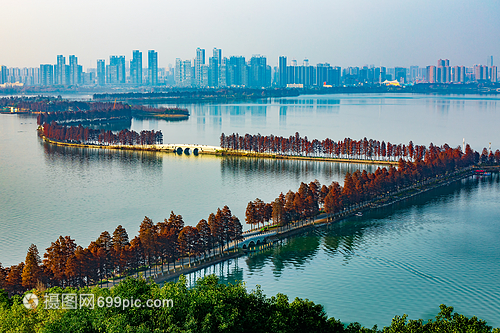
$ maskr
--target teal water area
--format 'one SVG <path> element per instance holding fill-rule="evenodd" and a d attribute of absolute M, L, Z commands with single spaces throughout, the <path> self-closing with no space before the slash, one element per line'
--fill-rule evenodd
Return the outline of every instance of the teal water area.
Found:
<path fill-rule="evenodd" d="M 469 179 L 396 205 L 316 229 L 312 232 L 291 238 L 271 249 L 238 258 L 188 275 L 187 280 L 191 285 L 200 277 L 206 274 L 215 274 L 226 283 L 244 281 L 248 289 L 254 289 L 256 285 L 261 285 L 265 294 L 270 296 L 280 292 L 288 295 L 291 300 L 297 297 L 306 298 L 323 305 L 328 314 L 346 322 L 358 321 L 368 327 L 389 325 L 393 316 L 407 313 L 411 319 L 432 319 L 439 311 L 439 303 L 454 307 L 457 312 L 470 316 L 476 315 L 495 327 L 500 326 L 500 286 L 498 282 L 500 251 L 498 239 L 500 232 L 500 185 L 498 175 L 483 179 Z"/>
<path fill-rule="evenodd" d="M 387 325 L 394 315 L 407 313 L 413 318 L 435 316 L 440 303 L 455 306 L 458 312 L 486 319 L 493 325 L 500 326 L 499 284 L 500 234 L 499 182 L 497 176 L 490 179 L 470 180 L 459 186 L 441 190 L 397 207 L 356 218 L 288 241 L 282 246 L 261 254 L 211 268 L 220 272 L 224 281 L 244 280 L 250 289 L 260 283 L 268 296 L 282 292 L 292 297 L 308 298 L 325 306 L 328 314 L 347 322 L 357 320 L 366 325 Z M 377 166 L 321 162 L 177 155 L 173 154 L 57 147 L 43 143 L 36 135 L 36 117 L 0 115 L 0 262 L 6 267 L 23 261 L 30 243 L 36 244 L 41 254 L 60 235 L 69 235 L 85 248 L 105 230 L 111 232 L 121 223 L 133 239 L 145 214 L 157 222 L 169 216 L 171 210 L 183 216 L 186 224 L 193 225 L 226 204 L 243 223 L 246 204 L 258 197 L 267 202 L 290 189 L 297 190 L 301 182 L 319 181 L 324 184 L 343 180 L 345 173 L 361 168 L 373 171 Z M 255 133 L 291 136 L 297 131 L 310 139 L 373 138 L 397 143 L 412 140 L 416 144 L 447 143 L 454 147 L 461 145 L 463 137 L 477 150 L 491 143 L 494 150 L 499 148 L 500 99 L 487 96 L 366 95 L 330 95 L 265 100 L 253 103 L 188 105 L 191 115 L 189 120 L 178 122 L 133 119 L 130 128 L 136 130 L 162 130 L 166 142 L 218 145 L 220 133 Z"/>

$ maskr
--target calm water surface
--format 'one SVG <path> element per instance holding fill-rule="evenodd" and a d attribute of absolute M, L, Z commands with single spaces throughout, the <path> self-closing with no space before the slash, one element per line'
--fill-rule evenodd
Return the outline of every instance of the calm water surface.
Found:
<path fill-rule="evenodd" d="M 255 257 L 241 259 L 225 268 L 224 280 L 245 280 L 250 288 L 260 283 L 269 296 L 281 291 L 292 297 L 307 297 L 326 306 L 328 313 L 345 321 L 358 320 L 367 325 L 388 324 L 393 315 L 408 312 L 412 317 L 433 316 L 440 302 L 454 305 L 459 312 L 478 315 L 499 326 L 498 282 L 499 237 L 498 181 L 468 184 L 467 186 L 392 212 L 368 216 L 292 240 L 280 248 Z M 178 156 L 173 154 L 77 149 L 50 146 L 40 141 L 36 134 L 36 119 L 31 117 L 0 115 L 0 261 L 5 267 L 23 261 L 29 244 L 36 243 L 41 253 L 60 235 L 69 235 L 85 247 L 104 230 L 112 231 L 121 223 L 133 238 L 146 214 L 156 222 L 168 217 L 171 210 L 183 216 L 187 224 L 193 225 L 226 203 L 243 222 L 246 203 L 258 197 L 268 202 L 280 193 L 297 189 L 301 181 L 309 182 L 315 179 L 327 184 L 334 180 L 341 182 L 346 172 L 361 168 L 373 171 L 374 166 L 351 165 L 321 162 L 262 160 L 205 156 Z M 195 143 L 218 145 L 220 132 L 258 133 L 291 136 L 297 131 L 311 139 L 373 138 L 397 143 L 440 144 L 460 145 L 464 137 L 477 150 L 492 142 L 493 149 L 500 148 L 498 132 L 500 100 L 494 97 L 470 96 L 375 95 L 340 95 L 336 96 L 310 96 L 225 105 L 187 105 L 191 113 L 189 121 L 167 122 L 163 120 L 133 119 L 130 128 L 162 130 L 166 143 Z"/>
<path fill-rule="evenodd" d="M 412 319 L 432 319 L 439 311 L 439 304 L 453 305 L 457 312 L 470 316 L 475 315 L 496 327 L 500 327 L 500 285 L 498 281 L 500 252 L 498 244 L 500 207 L 500 185 L 498 175 L 484 180 L 470 179 L 460 184 L 437 190 L 433 193 L 389 209 L 373 212 L 316 230 L 305 235 L 295 237 L 272 249 L 217 265 L 188 275 L 188 282 L 192 284 L 200 277 L 206 274 L 217 274 L 223 282 L 244 281 L 248 289 L 254 289 L 256 285 L 261 285 L 265 294 L 270 296 L 280 292 L 288 295 L 290 300 L 296 297 L 305 298 L 324 305 L 328 314 L 346 322 L 358 321 L 368 327 L 389 325 L 393 316 L 405 313 Z"/>

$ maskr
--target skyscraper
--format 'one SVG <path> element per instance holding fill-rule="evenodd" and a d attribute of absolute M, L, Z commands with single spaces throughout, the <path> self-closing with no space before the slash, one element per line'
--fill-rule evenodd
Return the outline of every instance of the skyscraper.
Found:
<path fill-rule="evenodd" d="M 287 57 L 285 56 L 280 56 L 279 59 L 279 86 L 282 87 L 286 87 L 288 79 L 287 78 Z"/>
<path fill-rule="evenodd" d="M 498 78 L 497 70 L 497 66 L 491 66 L 490 69 L 490 81 L 493 82 L 497 82 L 497 76 Z"/>
<path fill-rule="evenodd" d="M 406 68 L 399 67 L 395 67 L 394 72 L 395 70 L 395 81 L 396 79 L 400 84 L 407 83 L 406 72 Z"/>
<path fill-rule="evenodd" d="M 195 69 L 195 86 L 199 88 L 202 84 L 202 67 L 205 63 L 205 49 L 196 48 Z"/>
<path fill-rule="evenodd" d="M 266 57 L 258 55 L 254 55 L 250 60 L 249 79 L 248 85 L 251 87 L 258 88 L 266 87 L 267 85 L 266 79 L 267 61 Z"/>
<path fill-rule="evenodd" d="M 1 84 L 3 84 L 7 82 L 7 67 L 5 66 L 1 66 L 0 83 Z"/>
<path fill-rule="evenodd" d="M 427 73 L 426 78 L 427 76 L 427 82 L 430 83 L 436 83 L 436 67 L 434 66 L 427 66 Z"/>
<path fill-rule="evenodd" d="M 45 86 L 49 86 L 54 84 L 53 75 L 54 70 L 54 66 L 50 64 L 41 64 L 40 67 L 39 81 L 40 85 Z"/>
<path fill-rule="evenodd" d="M 463 66 L 455 66 L 453 69 L 453 82 L 456 83 L 464 83 L 465 81 L 465 67 Z"/>
<path fill-rule="evenodd" d="M 134 50 L 133 53 L 132 59 L 130 62 L 130 71 L 131 83 L 135 85 L 141 85 L 142 83 L 142 54 L 143 53 L 138 50 Z"/>
<path fill-rule="evenodd" d="M 65 57 L 62 55 L 57 55 L 57 62 L 55 68 L 55 72 L 53 84 L 63 85 L 67 85 L 68 83 L 66 80 L 67 77 L 66 72 Z"/>
<path fill-rule="evenodd" d="M 214 56 L 209 58 L 209 66 L 208 71 L 209 69 L 208 78 L 208 86 L 211 87 L 218 87 L 219 85 L 219 61 L 217 56 Z"/>
<path fill-rule="evenodd" d="M 125 56 L 110 56 L 110 62 L 108 66 L 106 66 L 106 71 L 107 83 L 114 84 L 125 84 Z"/>
<path fill-rule="evenodd" d="M 213 57 L 217 58 L 217 61 L 220 66 L 222 59 L 222 50 L 217 48 L 214 48 L 213 51 Z"/>
<path fill-rule="evenodd" d="M 241 56 L 230 56 L 226 77 L 228 87 L 229 86 L 248 86 L 248 72 L 245 57 Z"/>
<path fill-rule="evenodd" d="M 220 82 L 220 77 L 222 58 L 222 50 L 214 47 L 213 51 L 213 55 L 209 60 L 209 80 L 208 85 L 211 87 L 217 87 L 221 85 Z"/>
<path fill-rule="evenodd" d="M 69 80 L 68 84 L 72 85 L 76 85 L 80 84 L 81 74 L 81 66 L 78 65 L 78 58 L 74 55 L 70 55 L 69 58 Z"/>
<path fill-rule="evenodd" d="M 106 81 L 106 70 L 105 61 L 104 59 L 101 59 L 97 60 L 97 81 L 98 85 L 103 86 L 105 85 Z"/>
<path fill-rule="evenodd" d="M 149 50 L 148 53 L 148 71 L 149 85 L 157 85 L 158 83 L 158 63 L 157 54 L 158 53 L 153 50 Z"/>
<path fill-rule="evenodd" d="M 489 71 L 488 70 L 488 66 L 478 65 L 474 65 L 474 69 L 475 79 L 477 81 L 481 81 L 488 80 Z"/>

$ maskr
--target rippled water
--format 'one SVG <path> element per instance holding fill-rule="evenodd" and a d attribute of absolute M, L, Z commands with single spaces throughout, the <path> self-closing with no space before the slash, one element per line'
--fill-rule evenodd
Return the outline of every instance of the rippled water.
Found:
<path fill-rule="evenodd" d="M 12 265 L 24 260 L 28 246 L 35 242 L 42 255 L 47 247 L 61 235 L 70 235 L 79 245 L 86 246 L 106 230 L 111 233 L 120 224 L 127 230 L 131 238 L 137 235 L 140 223 L 146 215 L 157 222 L 169 217 L 170 210 L 182 215 L 186 224 L 195 226 L 201 218 L 207 219 L 209 214 L 226 205 L 244 222 L 244 213 L 248 202 L 258 197 L 267 202 L 275 199 L 280 193 L 298 189 L 300 182 L 310 182 L 317 179 L 323 184 L 328 184 L 335 180 L 342 183 L 345 173 L 359 168 L 374 171 L 377 166 L 339 163 L 207 156 L 191 156 L 162 153 L 59 147 L 44 143 L 36 135 L 36 119 L 7 115 L 0 115 L 0 142 L 2 142 L 0 158 L 0 262 L 4 265 Z"/>
<path fill-rule="evenodd" d="M 500 316 L 498 273 L 500 222 L 498 177 L 491 181 L 471 182 L 387 211 L 377 212 L 296 238 L 266 253 L 240 259 L 210 269 L 220 272 L 225 281 L 244 280 L 250 289 L 260 283 L 268 295 L 284 292 L 291 297 L 306 297 L 325 305 L 328 314 L 344 321 L 360 320 L 364 325 L 388 325 L 393 315 L 407 313 L 413 318 L 435 316 L 440 302 L 455 306 L 460 313 L 479 316 L 498 326 Z M 23 261 L 29 244 L 36 243 L 41 253 L 60 235 L 69 235 L 85 247 L 104 230 L 112 231 L 121 223 L 133 238 L 146 214 L 156 222 L 168 217 L 171 210 L 183 216 L 187 224 L 193 225 L 226 203 L 243 222 L 246 204 L 257 197 L 269 202 L 283 191 L 296 190 L 301 182 L 319 181 L 328 184 L 335 180 L 341 182 L 346 172 L 361 168 L 373 171 L 376 166 L 350 165 L 325 162 L 260 160 L 245 158 L 226 158 L 210 156 L 179 156 L 172 154 L 63 148 L 44 144 L 36 135 L 36 118 L 0 114 L 0 261 L 5 267 Z M 464 137 L 477 150 L 491 143 L 494 149 L 499 148 L 500 98 L 487 96 L 365 95 L 337 95 L 333 96 L 308 96 L 225 105 L 187 105 L 191 113 L 189 121 L 167 122 L 163 120 L 132 119 L 131 129 L 161 129 L 167 142 L 218 145 L 220 133 L 255 133 L 291 136 L 297 131 L 311 139 L 373 138 L 397 143 L 412 140 L 416 144 L 445 143 L 458 147 Z"/>
<path fill-rule="evenodd" d="M 216 274 L 225 282 L 244 281 L 248 289 L 253 289 L 257 284 L 262 286 L 264 293 L 270 296 L 279 292 L 287 294 L 291 300 L 296 297 L 306 298 L 324 305 L 328 314 L 345 322 L 360 321 L 364 326 L 389 325 L 393 316 L 407 313 L 411 319 L 432 319 L 439 311 L 438 305 L 442 303 L 455 307 L 457 312 L 470 316 L 475 315 L 496 327 L 500 326 L 500 285 L 497 278 L 500 274 L 498 236 L 500 232 L 500 185 L 498 175 L 484 180 L 470 179 L 401 204 L 343 221 L 285 241 L 282 245 L 253 255 L 243 257 L 188 275 L 191 284 L 205 274 Z"/>

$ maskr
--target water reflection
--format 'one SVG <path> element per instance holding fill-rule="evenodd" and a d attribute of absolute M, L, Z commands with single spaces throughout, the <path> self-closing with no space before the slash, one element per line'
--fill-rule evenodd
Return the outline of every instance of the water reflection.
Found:
<path fill-rule="evenodd" d="M 489 177 L 478 178 L 472 177 L 450 185 L 430 191 L 418 197 L 409 199 L 391 206 L 366 213 L 363 217 L 352 217 L 337 223 L 322 226 L 303 234 L 279 241 L 274 247 L 250 254 L 240 259 L 247 266 L 235 268 L 228 264 L 226 270 L 224 264 L 218 264 L 213 268 L 208 268 L 194 273 L 195 279 L 190 274 L 189 278 L 194 280 L 207 274 L 216 274 L 224 281 L 234 281 L 239 276 L 242 280 L 245 275 L 262 275 L 269 265 L 274 278 L 280 278 L 286 269 L 301 270 L 318 257 L 320 250 L 332 259 L 340 257 L 344 265 L 357 258 L 365 260 L 374 260 L 380 264 L 393 266 L 395 265 L 413 274 L 422 275 L 417 266 L 407 262 L 403 262 L 365 255 L 366 247 L 380 247 L 378 240 L 383 238 L 390 234 L 399 233 L 411 234 L 420 228 L 420 224 L 426 223 L 425 218 L 409 219 L 388 224 L 392 216 L 404 214 L 412 210 L 418 216 L 432 205 L 440 204 L 446 205 L 460 198 L 466 202 L 470 200 L 470 195 L 476 195 L 479 185 L 483 188 L 498 188 L 500 178 L 497 174 Z"/>
<path fill-rule="evenodd" d="M 56 163 L 65 165 L 65 168 L 71 169 L 82 168 L 91 168 L 103 163 L 107 165 L 108 167 L 116 163 L 132 168 L 136 168 L 145 169 L 159 173 L 162 171 L 163 163 L 162 153 L 146 151 L 116 150 L 117 149 L 102 149 L 80 148 L 60 146 L 53 145 L 40 140 L 40 143 L 43 147 L 45 160 L 48 164 L 52 165 Z"/>
<path fill-rule="evenodd" d="M 298 179 L 310 178 L 312 176 L 320 176 L 325 179 L 330 179 L 342 182 L 344 175 L 348 172 L 352 173 L 357 170 L 367 170 L 367 172 L 374 172 L 379 165 L 353 164 L 328 162 L 324 161 L 288 160 L 279 159 L 228 156 L 220 159 L 221 167 L 221 174 L 226 176 L 239 177 L 276 177 L 285 174 L 293 175 Z"/>

